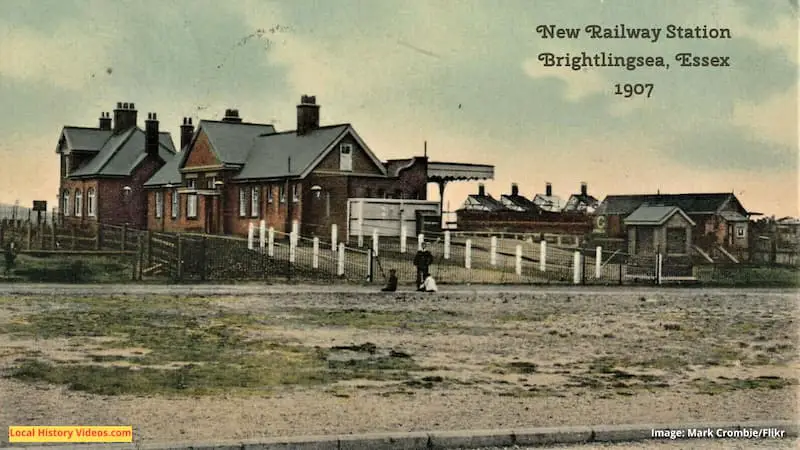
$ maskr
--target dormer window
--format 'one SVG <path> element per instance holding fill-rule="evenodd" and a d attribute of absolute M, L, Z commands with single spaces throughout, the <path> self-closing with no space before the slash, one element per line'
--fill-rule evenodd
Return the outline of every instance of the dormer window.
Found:
<path fill-rule="evenodd" d="M 339 145 L 340 159 L 340 171 L 352 171 L 352 154 L 353 148 L 352 144 L 346 144 L 344 143 Z"/>

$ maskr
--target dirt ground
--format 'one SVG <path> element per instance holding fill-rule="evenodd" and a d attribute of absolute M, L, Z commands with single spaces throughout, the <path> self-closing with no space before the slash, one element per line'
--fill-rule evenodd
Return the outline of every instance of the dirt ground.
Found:
<path fill-rule="evenodd" d="M 645 290 L 449 292 L 435 294 L 405 293 L 389 294 L 274 291 L 264 295 L 178 297 L 161 295 L 79 296 L 0 294 L 0 425 L 133 425 L 137 442 L 160 442 L 250 439 L 266 436 L 638 423 L 662 424 L 797 419 L 798 291 Z"/>

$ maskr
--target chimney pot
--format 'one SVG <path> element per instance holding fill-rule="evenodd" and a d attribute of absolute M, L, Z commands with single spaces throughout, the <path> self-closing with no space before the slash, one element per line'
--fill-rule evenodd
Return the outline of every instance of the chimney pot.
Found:
<path fill-rule="evenodd" d="M 519 192 L 518 185 L 517 183 L 512 183 L 511 188 L 511 195 L 513 196 L 517 196 Z"/>
<path fill-rule="evenodd" d="M 148 113 L 148 119 L 145 125 L 145 149 L 148 156 L 158 156 L 159 144 L 159 124 L 156 118 L 156 113 Z"/>
<path fill-rule="evenodd" d="M 122 107 L 122 102 L 117 102 L 117 109 L 121 109 Z"/>
<path fill-rule="evenodd" d="M 117 133 L 137 126 L 137 111 L 133 109 L 134 103 L 128 103 L 118 102 L 117 107 L 114 111 L 113 129 L 114 133 Z"/>
<path fill-rule="evenodd" d="M 552 196 L 552 186 L 550 182 L 546 183 L 546 190 L 545 195 L 548 197 Z"/>
<path fill-rule="evenodd" d="M 581 185 L 581 195 L 585 196 L 588 195 L 588 186 L 586 182 L 582 182 Z"/>
<path fill-rule="evenodd" d="M 478 188 L 478 195 L 482 197 L 485 196 L 485 186 L 483 183 L 479 183 Z"/>
<path fill-rule="evenodd" d="M 135 109 L 134 103 L 130 103 L 129 106 L 130 109 L 133 110 Z"/>
<path fill-rule="evenodd" d="M 192 119 L 188 117 L 183 117 L 183 123 L 180 128 L 180 148 L 183 149 L 187 147 L 191 142 L 194 132 L 192 123 Z"/>
<path fill-rule="evenodd" d="M 302 135 L 312 130 L 319 128 L 319 110 L 320 106 L 316 104 L 315 96 L 302 95 L 300 104 L 297 105 L 297 134 Z"/>

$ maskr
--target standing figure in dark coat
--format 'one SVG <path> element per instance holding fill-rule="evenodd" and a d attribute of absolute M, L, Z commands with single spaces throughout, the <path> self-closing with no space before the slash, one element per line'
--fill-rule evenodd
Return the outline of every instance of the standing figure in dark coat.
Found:
<path fill-rule="evenodd" d="M 416 284 L 419 291 L 423 290 L 422 287 L 423 280 L 429 276 L 429 268 L 433 261 L 433 257 L 430 251 L 427 250 L 427 245 L 423 243 L 420 250 L 416 254 L 413 262 L 417 269 Z"/>
<path fill-rule="evenodd" d="M 15 242 L 11 240 L 5 245 L 5 273 L 9 275 L 14 266 L 17 254 L 17 250 Z"/>

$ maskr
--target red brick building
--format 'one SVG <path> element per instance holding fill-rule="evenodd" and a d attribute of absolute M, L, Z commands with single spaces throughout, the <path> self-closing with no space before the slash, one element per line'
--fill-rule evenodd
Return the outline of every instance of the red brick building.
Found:
<path fill-rule="evenodd" d="M 118 103 L 114 113 L 113 122 L 109 112 L 102 113 L 97 128 L 65 126 L 60 135 L 56 150 L 60 158 L 59 217 L 64 224 L 85 227 L 89 227 L 99 222 L 118 225 L 127 224 L 139 228 L 146 226 L 146 193 L 141 186 L 176 154 L 170 133 L 160 132 L 156 113 L 149 113 L 144 131 L 137 126 L 137 112 L 133 103 Z"/>
<path fill-rule="evenodd" d="M 319 126 L 319 108 L 313 96 L 303 96 L 297 108 L 297 130 L 277 132 L 272 125 L 244 122 L 236 110 L 229 109 L 221 121 L 202 120 L 195 132 L 186 119 L 182 131 L 182 151 L 144 184 L 148 191 L 147 226 L 152 230 L 197 232 L 246 235 L 250 223 L 258 224 L 262 220 L 278 231 L 290 232 L 293 221 L 297 221 L 301 235 L 329 236 L 331 225 L 336 223 L 342 237 L 347 223 L 347 198 L 389 198 L 426 199 L 427 173 L 427 157 L 381 162 L 350 124 Z"/>

